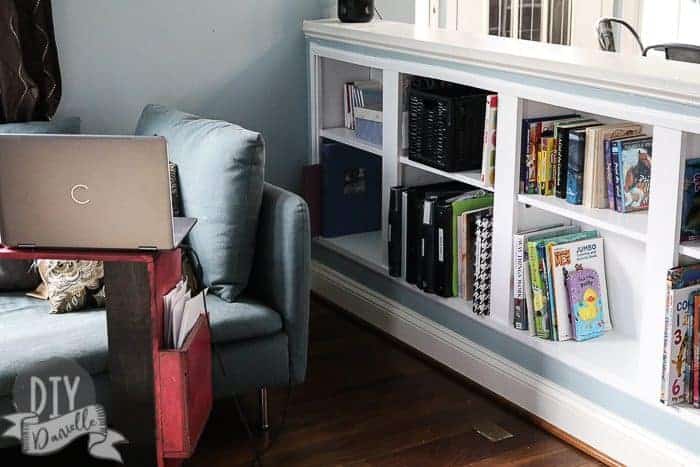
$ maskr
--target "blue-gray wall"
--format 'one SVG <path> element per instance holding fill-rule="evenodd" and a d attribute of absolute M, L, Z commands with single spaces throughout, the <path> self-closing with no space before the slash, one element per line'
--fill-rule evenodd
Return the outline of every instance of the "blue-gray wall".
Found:
<path fill-rule="evenodd" d="M 267 177 L 271 182 L 298 189 L 300 168 L 308 156 L 307 117 L 307 80 L 305 44 L 301 28 L 302 20 L 321 17 L 321 0 L 61 0 L 53 2 L 54 19 L 61 64 L 64 90 L 59 115 L 77 115 L 82 117 L 84 131 L 95 133 L 132 133 L 142 106 L 152 102 L 166 104 L 187 111 L 235 122 L 263 133 L 267 142 Z"/>

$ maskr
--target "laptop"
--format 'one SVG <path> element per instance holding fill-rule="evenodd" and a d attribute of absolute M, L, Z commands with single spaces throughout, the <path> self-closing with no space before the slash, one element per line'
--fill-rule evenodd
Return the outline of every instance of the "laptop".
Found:
<path fill-rule="evenodd" d="M 161 137 L 58 135 L 14 135 L 0 135 L 0 243 L 11 248 L 126 249 L 131 250 L 169 250 L 178 246 L 194 225 L 195 219 L 173 218 L 166 140 Z"/>

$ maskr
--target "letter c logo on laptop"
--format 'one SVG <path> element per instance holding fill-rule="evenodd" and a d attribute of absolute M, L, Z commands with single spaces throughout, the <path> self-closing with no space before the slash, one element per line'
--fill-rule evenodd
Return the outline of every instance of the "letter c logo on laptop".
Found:
<path fill-rule="evenodd" d="M 71 194 L 71 198 L 76 204 L 81 205 L 87 205 L 92 201 L 89 199 L 82 199 L 79 197 L 79 193 L 84 191 L 88 191 L 89 187 L 83 184 L 77 184 L 72 187 L 70 194 Z"/>

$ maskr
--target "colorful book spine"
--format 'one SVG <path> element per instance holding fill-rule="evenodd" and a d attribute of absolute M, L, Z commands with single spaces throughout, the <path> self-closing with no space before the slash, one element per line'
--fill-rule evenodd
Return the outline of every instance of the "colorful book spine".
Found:
<path fill-rule="evenodd" d="M 538 155 L 540 151 L 540 146 L 542 131 L 542 122 L 537 122 L 530 125 L 528 134 L 529 144 L 528 148 L 526 190 L 524 191 L 528 194 L 538 194 Z"/>
<path fill-rule="evenodd" d="M 622 181 L 620 175 L 619 157 L 621 150 L 621 141 L 611 141 L 611 145 L 610 149 L 611 155 L 611 168 L 613 176 L 613 182 L 614 202 L 615 210 L 622 213 Z"/>
<path fill-rule="evenodd" d="M 568 203 L 577 205 L 582 204 L 583 188 L 583 174 L 585 154 L 586 136 L 585 130 L 576 130 L 569 133 L 569 156 L 567 168 L 567 186 L 566 199 Z"/>
<path fill-rule="evenodd" d="M 614 183 L 614 173 L 612 161 L 611 146 L 611 140 L 604 140 L 604 158 L 606 178 L 606 186 L 607 190 L 608 204 L 610 209 L 616 209 L 616 201 Z"/>
<path fill-rule="evenodd" d="M 513 253 L 514 272 L 513 279 L 514 283 L 513 324 L 515 329 L 522 330 L 528 330 L 527 311 L 525 296 L 524 271 L 525 267 L 523 262 L 526 252 L 525 235 L 515 235 Z"/>
<path fill-rule="evenodd" d="M 700 409 L 700 296 L 696 295 L 695 294 L 693 304 L 694 315 L 693 326 L 693 357 L 692 362 L 693 384 L 693 406 Z"/>
<path fill-rule="evenodd" d="M 545 308 L 544 284 L 542 279 L 541 266 L 537 249 L 537 242 L 528 242 L 528 258 L 530 273 L 530 277 L 532 292 L 534 321 L 537 336 L 544 339 L 549 339 L 551 334 L 550 323 Z"/>
<path fill-rule="evenodd" d="M 459 263 L 458 264 L 458 296 L 466 299 L 468 295 L 467 292 L 467 277 L 468 245 L 469 241 L 468 236 L 468 226 L 467 221 L 468 217 L 468 213 L 465 212 L 458 217 L 458 243 L 457 241 Z"/>
<path fill-rule="evenodd" d="M 700 290 L 700 264 L 696 264 L 669 269 L 667 279 L 667 300 L 665 320 L 663 366 L 661 392 L 660 398 L 661 402 L 667 405 L 676 405 L 688 401 L 687 369 L 688 347 L 692 345 L 689 317 L 694 314 L 695 306 L 695 298 Z M 693 309 L 693 313 L 689 312 L 689 308 Z"/>
<path fill-rule="evenodd" d="M 700 159 L 687 159 L 684 180 L 684 189 L 682 213 L 681 228 L 681 241 L 691 241 L 700 239 Z"/>
<path fill-rule="evenodd" d="M 540 144 L 540 149 L 538 153 L 538 160 L 537 164 L 538 170 L 537 180 L 538 184 L 538 194 L 543 195 L 550 196 L 554 194 L 553 163 L 552 156 L 555 150 L 556 140 L 552 137 L 542 137 Z"/>
<path fill-rule="evenodd" d="M 493 186 L 495 179 L 496 136 L 497 115 L 498 101 L 498 95 L 487 95 L 485 118 L 483 151 L 482 156 L 482 160 L 481 181 L 488 186 Z"/>
<path fill-rule="evenodd" d="M 556 146 L 554 166 L 554 193 L 556 197 L 564 199 L 566 198 L 566 185 L 568 158 L 569 146 L 569 131 L 567 130 L 558 128 L 556 132 Z"/>
<path fill-rule="evenodd" d="M 524 270 L 525 299 L 526 306 L 528 327 L 529 336 L 536 337 L 536 331 L 533 300 L 532 295 L 532 290 L 530 278 L 530 271 L 529 267 L 525 267 Z M 526 264 L 530 264 L 527 261 L 527 255 L 525 258 Z"/>
<path fill-rule="evenodd" d="M 661 394 L 661 402 L 667 405 L 676 405 L 687 401 L 685 374 L 684 370 L 687 356 L 688 336 L 688 316 L 687 312 L 689 291 L 681 289 L 669 289 L 667 296 L 667 307 L 665 331 L 665 344 L 663 362 L 663 382 Z"/>
<path fill-rule="evenodd" d="M 541 265 L 540 266 L 542 277 L 545 311 L 547 313 L 551 331 L 550 334 L 550 339 L 555 341 L 559 340 L 558 333 L 558 324 L 556 314 L 554 310 L 554 305 L 551 275 L 546 253 L 546 243 L 538 243 L 538 253 Z"/>
<path fill-rule="evenodd" d="M 689 305 L 687 310 L 688 320 L 688 345 L 686 349 L 686 357 L 684 369 L 684 374 L 686 385 L 686 399 L 689 404 L 694 404 L 694 379 L 693 375 L 694 357 L 695 325 L 694 321 L 695 315 L 694 311 L 695 311 L 694 303 L 696 298 L 700 292 L 694 291 L 689 296 Z"/>

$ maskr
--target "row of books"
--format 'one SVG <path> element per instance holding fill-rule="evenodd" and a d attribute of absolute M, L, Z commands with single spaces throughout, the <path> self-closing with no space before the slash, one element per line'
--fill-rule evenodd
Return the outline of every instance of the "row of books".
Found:
<path fill-rule="evenodd" d="M 355 130 L 357 125 L 357 118 L 364 113 L 370 114 L 374 111 L 381 110 L 383 102 L 382 99 L 382 83 L 378 81 L 370 80 L 347 82 L 343 87 L 344 117 L 344 126 L 348 129 Z"/>
<path fill-rule="evenodd" d="M 474 301 L 474 313 L 489 314 L 492 218 L 493 195 L 482 190 L 469 191 L 465 185 L 455 182 L 448 182 L 411 187 L 399 186 L 391 188 L 389 222 L 389 274 L 395 277 L 400 277 L 424 291 L 446 297 L 458 297 Z"/>
<path fill-rule="evenodd" d="M 523 126 L 520 191 L 524 193 L 560 197 L 570 203 L 590 208 L 613 209 L 619 212 L 639 211 L 648 209 L 652 156 L 652 138 L 642 134 L 642 125 L 627 123 L 605 125 L 593 119 L 573 115 L 524 119 Z"/>
<path fill-rule="evenodd" d="M 660 401 L 669 406 L 688 403 L 700 408 L 700 263 L 669 269 L 667 276 L 667 305 L 665 317 L 665 327 L 662 380 Z"/>
<path fill-rule="evenodd" d="M 580 342 L 600 336 L 603 332 L 612 328 L 606 282 L 603 240 L 596 231 L 581 231 L 579 226 L 554 225 L 520 232 L 514 236 L 514 327 L 544 339 L 559 341 L 574 339 Z"/>

